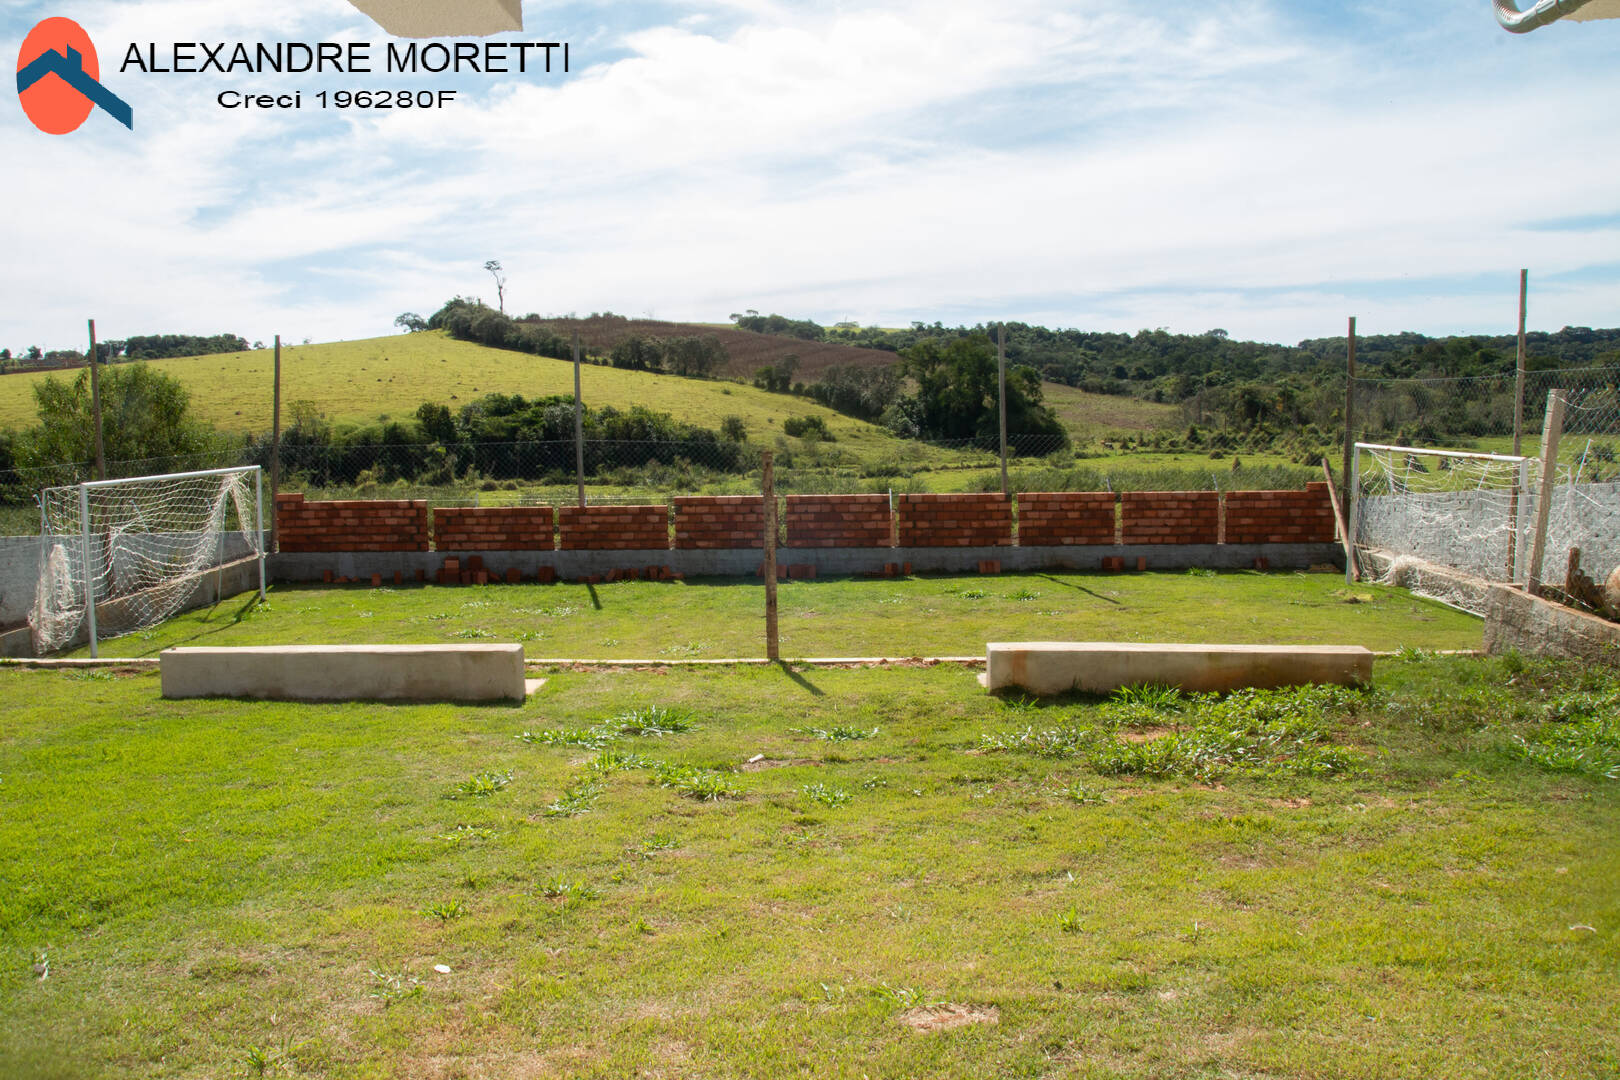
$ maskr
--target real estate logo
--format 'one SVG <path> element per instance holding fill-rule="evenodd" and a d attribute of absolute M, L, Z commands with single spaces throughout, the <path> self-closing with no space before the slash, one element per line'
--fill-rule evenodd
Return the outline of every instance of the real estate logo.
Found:
<path fill-rule="evenodd" d="M 64 135 L 79 129 L 96 107 L 102 109 L 130 129 L 134 129 L 132 108 L 100 83 L 100 66 L 95 46 L 84 29 L 71 19 L 55 17 L 42 20 L 27 36 L 18 57 L 17 89 L 25 113 L 34 125 L 47 134 Z"/>

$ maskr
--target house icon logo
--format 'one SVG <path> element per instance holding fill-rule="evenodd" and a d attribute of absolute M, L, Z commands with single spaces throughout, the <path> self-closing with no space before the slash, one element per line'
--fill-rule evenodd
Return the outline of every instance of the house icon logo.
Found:
<path fill-rule="evenodd" d="M 18 55 L 17 88 L 24 111 L 32 123 L 43 132 L 57 135 L 68 134 L 78 129 L 98 106 L 127 127 L 133 129 L 133 109 L 99 82 L 100 73 L 97 52 L 86 31 L 71 19 L 56 17 L 43 20 L 29 32 Z"/>

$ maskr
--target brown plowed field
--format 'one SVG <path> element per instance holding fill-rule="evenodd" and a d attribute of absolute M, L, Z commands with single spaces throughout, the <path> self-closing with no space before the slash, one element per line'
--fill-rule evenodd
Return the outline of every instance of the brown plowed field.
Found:
<path fill-rule="evenodd" d="M 835 366 L 885 366 L 897 360 L 893 353 L 838 344 L 810 342 L 783 336 L 761 334 L 728 326 L 610 317 L 598 317 L 583 319 L 537 319 L 537 323 L 566 338 L 577 330 L 588 352 L 606 354 L 620 341 L 633 335 L 658 338 L 713 335 L 719 338 L 729 353 L 729 362 L 724 375 L 749 379 L 760 368 L 794 355 L 798 360 L 794 381 L 811 382 L 825 369 Z"/>

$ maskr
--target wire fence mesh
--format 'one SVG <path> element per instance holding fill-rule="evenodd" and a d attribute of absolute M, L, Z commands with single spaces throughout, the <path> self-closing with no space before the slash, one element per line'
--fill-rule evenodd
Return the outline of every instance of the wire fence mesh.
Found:
<path fill-rule="evenodd" d="M 423 499 L 435 506 L 510 505 L 565 505 L 578 501 L 581 465 L 586 502 L 596 505 L 665 502 L 678 495 L 754 494 L 760 488 L 762 450 L 773 449 L 777 491 L 831 494 L 1000 491 L 1000 446 L 995 438 L 934 442 L 890 440 L 869 444 L 795 439 L 765 445 L 721 440 L 586 440 L 577 449 L 574 440 L 434 443 L 386 443 L 352 446 L 283 444 L 280 455 L 281 490 L 304 492 L 309 499 Z M 1322 476 L 1319 468 L 1222 460 L 1173 466 L 1130 464 L 1130 458 L 1091 458 L 1048 436 L 1009 436 L 1008 484 L 1013 491 L 1242 490 L 1295 489 Z M 38 491 L 96 478 L 93 463 L 77 463 L 0 473 L 0 535 L 38 533 Z M 108 462 L 109 479 L 251 465 L 270 468 L 271 448 L 263 442 L 182 457 Z"/>
<path fill-rule="evenodd" d="M 1517 405 L 1514 378 L 1357 380 L 1358 441 L 1385 441 L 1410 447 L 1510 455 L 1517 449 L 1524 463 L 1381 451 L 1362 454 L 1358 483 L 1357 543 L 1396 556 L 1383 577 L 1410 582 L 1408 560 L 1416 559 L 1454 569 L 1489 582 L 1524 584 L 1531 576 L 1543 479 L 1544 427 L 1550 393 L 1562 390 L 1565 405 L 1551 475 L 1539 578 L 1564 599 L 1601 611 L 1602 601 L 1589 582 L 1600 584 L 1620 563 L 1620 367 L 1586 367 L 1526 373 L 1522 408 Z M 1484 597 L 1476 592 L 1441 597 L 1481 610 Z"/>

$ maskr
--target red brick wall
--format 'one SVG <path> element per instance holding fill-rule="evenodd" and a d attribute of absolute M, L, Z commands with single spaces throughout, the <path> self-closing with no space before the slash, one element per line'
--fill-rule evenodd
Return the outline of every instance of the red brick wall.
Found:
<path fill-rule="evenodd" d="M 1235 491 L 1227 494 L 1225 539 L 1228 544 L 1333 542 L 1335 538 L 1335 518 L 1326 482 L 1308 483 L 1305 491 Z"/>
<path fill-rule="evenodd" d="M 1011 545 L 1011 503 L 999 493 L 980 494 L 906 494 L 898 497 L 898 547 L 942 547 Z"/>
<path fill-rule="evenodd" d="M 557 508 L 560 542 L 561 550 L 622 550 L 667 549 L 669 545 L 667 505 L 638 505 L 634 506 L 565 506 Z"/>
<path fill-rule="evenodd" d="M 1121 495 L 1123 538 L 1124 544 L 1217 544 L 1219 532 L 1219 494 L 1215 492 L 1126 492 Z"/>
<path fill-rule="evenodd" d="M 433 512 L 435 550 L 447 551 L 553 550 L 554 545 L 553 530 L 554 516 L 552 507 L 484 507 L 462 508 L 438 507 Z"/>
<path fill-rule="evenodd" d="M 1058 493 L 1018 493 L 1019 546 L 1088 545 L 1112 545 L 1115 541 L 1116 514 L 1115 509 L 1116 495 L 1111 492 L 1062 492 Z"/>
<path fill-rule="evenodd" d="M 892 547 L 892 520 L 888 496 L 884 494 L 862 494 L 858 495 L 791 495 L 786 497 L 787 546 L 799 548 Z"/>
<path fill-rule="evenodd" d="M 742 549 L 763 547 L 764 517 L 764 501 L 762 496 L 721 496 L 717 497 L 677 497 L 673 499 L 675 510 L 675 547 L 683 549 Z"/>
<path fill-rule="evenodd" d="M 276 500 L 280 550 L 286 552 L 368 552 L 429 550 L 427 506 L 426 501 L 390 501 L 382 500 L 306 502 L 302 493 L 278 493 Z"/>

